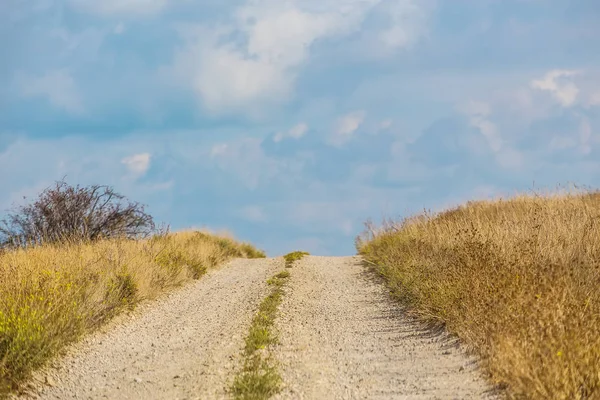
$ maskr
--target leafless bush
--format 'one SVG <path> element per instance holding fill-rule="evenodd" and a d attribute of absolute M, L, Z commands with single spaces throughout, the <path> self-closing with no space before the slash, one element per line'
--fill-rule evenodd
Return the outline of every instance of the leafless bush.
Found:
<path fill-rule="evenodd" d="M 0 223 L 0 248 L 23 247 L 37 244 L 70 241 L 93 241 L 104 238 L 135 238 L 146 237 L 156 230 L 152 217 L 144 211 L 144 206 L 136 202 L 131 202 L 108 186 L 96 185 L 85 187 L 69 185 L 63 180 L 44 190 L 33 203 L 18 207 L 8 214 Z"/>

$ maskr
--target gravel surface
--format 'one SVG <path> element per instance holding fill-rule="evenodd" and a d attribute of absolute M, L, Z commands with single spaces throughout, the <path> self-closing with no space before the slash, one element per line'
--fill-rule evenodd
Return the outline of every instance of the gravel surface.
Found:
<path fill-rule="evenodd" d="M 273 353 L 279 361 L 285 388 L 275 399 L 474 399 L 494 397 L 478 373 L 476 363 L 465 355 L 446 335 L 434 333 L 415 322 L 403 316 L 399 304 L 392 301 L 384 286 L 375 275 L 362 266 L 358 257 L 304 257 L 291 270 L 291 275 L 276 324 L 281 342 Z"/>
<path fill-rule="evenodd" d="M 444 335 L 432 332 L 404 316 L 399 305 L 391 300 L 383 284 L 361 264 L 359 257 L 318 257 L 308 256 L 293 266 L 276 324 L 280 340 L 273 353 L 280 366 L 284 387 L 276 399 L 436 399 L 440 398 L 467 399 L 492 398 L 491 390 L 479 375 L 476 364 Z M 241 350 L 253 316 L 260 302 L 268 292 L 267 279 L 284 268 L 283 259 L 235 260 L 220 269 L 212 270 L 200 280 L 159 299 L 142 305 L 132 314 L 119 317 L 100 332 L 95 333 L 71 348 L 68 354 L 40 373 L 32 384 L 32 396 L 44 399 L 227 399 L 226 389 L 241 366 Z"/>
<path fill-rule="evenodd" d="M 74 347 L 68 356 L 56 362 L 56 366 L 40 373 L 38 379 L 48 383 L 34 384 L 38 397 L 44 399 L 211 399 L 226 398 L 225 390 L 239 363 L 239 355 L 254 312 L 268 291 L 266 280 L 284 267 L 282 259 L 236 260 L 225 266 L 211 271 L 199 280 L 160 299 L 141 306 L 131 315 L 117 319 L 103 332 L 95 333 Z"/>

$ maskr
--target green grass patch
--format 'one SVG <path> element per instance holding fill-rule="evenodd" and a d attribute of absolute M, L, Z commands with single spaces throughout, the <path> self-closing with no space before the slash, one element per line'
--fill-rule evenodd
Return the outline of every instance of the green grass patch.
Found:
<path fill-rule="evenodd" d="M 290 275 L 288 271 L 282 271 L 271 278 L 267 281 L 271 288 L 271 292 L 261 303 L 258 311 L 253 319 L 249 332 L 245 340 L 243 369 L 236 376 L 230 389 L 235 399 L 254 400 L 267 399 L 278 392 L 281 384 L 281 378 L 277 370 L 276 366 L 269 353 L 269 346 L 277 343 L 277 338 L 273 330 L 274 321 L 284 292 L 283 288 Z"/>
<path fill-rule="evenodd" d="M 301 259 L 307 255 L 311 255 L 307 252 L 301 251 L 296 251 L 289 253 L 284 256 L 285 264 L 286 268 L 291 268 L 295 262 Z"/>
<path fill-rule="evenodd" d="M 282 271 L 276 275 L 275 274 L 275 278 L 279 279 L 283 279 L 288 278 L 290 277 L 290 273 L 287 271 Z"/>
<path fill-rule="evenodd" d="M 273 366 L 271 361 L 258 356 L 246 360 L 243 373 L 237 376 L 234 382 L 232 389 L 235 399 L 254 400 L 258 400 L 267 399 L 278 392 L 281 384 L 281 378 L 275 366 Z"/>

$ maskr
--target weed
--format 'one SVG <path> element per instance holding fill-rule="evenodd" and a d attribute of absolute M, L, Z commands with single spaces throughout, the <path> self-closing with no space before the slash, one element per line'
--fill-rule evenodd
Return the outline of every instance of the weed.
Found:
<path fill-rule="evenodd" d="M 281 279 L 285 279 L 290 277 L 290 275 L 289 271 L 282 271 L 274 276 L 276 277 L 274 278 Z"/>
<path fill-rule="evenodd" d="M 286 268 L 291 268 L 295 262 L 301 259 L 306 255 L 311 255 L 307 252 L 299 251 L 296 251 L 289 253 L 284 256 L 285 264 Z"/>
<path fill-rule="evenodd" d="M 244 372 L 236 377 L 232 386 L 231 390 L 236 399 L 245 400 L 261 400 L 269 398 L 278 392 L 281 382 L 281 378 L 275 366 L 273 366 L 273 362 L 267 359 L 266 360 L 259 356 L 249 358 L 245 361 Z"/>
<path fill-rule="evenodd" d="M 252 323 L 245 341 L 243 369 L 237 374 L 230 389 L 236 399 L 260 400 L 267 399 L 279 391 L 281 378 L 273 361 L 268 353 L 268 346 L 278 343 L 272 329 L 283 294 L 283 288 L 290 275 L 288 271 L 283 271 L 270 278 L 267 282 L 272 288 L 271 292 L 261 303 Z"/>

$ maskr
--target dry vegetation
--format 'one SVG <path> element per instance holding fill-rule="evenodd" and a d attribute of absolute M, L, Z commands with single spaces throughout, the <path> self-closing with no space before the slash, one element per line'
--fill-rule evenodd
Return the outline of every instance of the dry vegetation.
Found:
<path fill-rule="evenodd" d="M 387 280 L 395 295 L 407 303 L 423 319 L 444 324 L 480 354 L 493 382 L 506 386 L 509 397 L 543 399 L 600 399 L 600 192 L 550 195 L 525 195 L 507 200 L 469 203 L 465 206 L 436 215 L 422 215 L 397 223 L 389 223 L 376 231 L 372 230 L 357 240 L 357 247 L 366 260 L 372 262 Z"/>
<path fill-rule="evenodd" d="M 0 254 L 0 397 L 17 388 L 19 384 L 29 377 L 32 370 L 42 365 L 66 345 L 102 324 L 118 312 L 132 307 L 141 300 L 153 298 L 165 290 L 201 276 L 206 270 L 234 257 L 265 257 L 263 253 L 248 244 L 240 244 L 229 238 L 198 232 L 184 232 L 175 234 L 156 236 L 150 239 L 137 241 L 124 239 L 100 241 L 88 244 L 58 244 L 6 251 Z"/>

